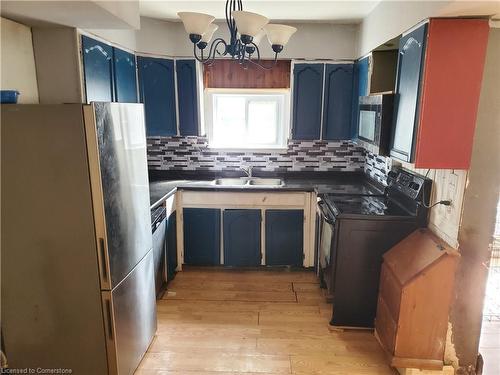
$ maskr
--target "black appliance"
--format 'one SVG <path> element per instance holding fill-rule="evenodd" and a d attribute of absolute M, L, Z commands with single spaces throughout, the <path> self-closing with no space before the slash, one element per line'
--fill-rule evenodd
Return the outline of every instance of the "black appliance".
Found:
<path fill-rule="evenodd" d="M 371 151 L 380 155 L 389 155 L 389 149 L 393 116 L 394 94 L 390 93 L 384 93 L 382 94 L 375 94 L 367 96 L 363 96 L 359 98 L 358 134 L 358 139 L 371 145 Z"/>
<path fill-rule="evenodd" d="M 167 282 L 167 250 L 167 224 L 166 209 L 163 205 L 151 211 L 152 234 L 153 244 L 153 254 L 155 289 L 157 298 L 160 298 Z"/>
<path fill-rule="evenodd" d="M 428 210 L 423 203 L 428 202 L 431 190 L 431 180 L 402 168 L 392 170 L 387 180 L 388 185 L 383 195 L 350 195 L 320 194 L 318 205 L 322 214 L 321 232 L 319 255 L 319 272 L 321 283 L 326 289 L 328 298 L 333 304 L 333 312 L 330 325 L 342 327 L 373 327 L 376 310 L 380 272 L 383 254 L 417 228 L 426 226 L 427 222 Z"/>

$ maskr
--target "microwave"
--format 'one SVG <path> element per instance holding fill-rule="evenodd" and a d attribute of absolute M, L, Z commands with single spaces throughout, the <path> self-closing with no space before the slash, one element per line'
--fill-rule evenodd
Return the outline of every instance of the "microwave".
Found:
<path fill-rule="evenodd" d="M 392 127 L 394 106 L 394 94 L 390 93 L 382 93 L 359 97 L 358 132 L 358 139 L 364 143 L 370 145 L 369 150 L 380 155 L 389 156 L 389 147 Z"/>

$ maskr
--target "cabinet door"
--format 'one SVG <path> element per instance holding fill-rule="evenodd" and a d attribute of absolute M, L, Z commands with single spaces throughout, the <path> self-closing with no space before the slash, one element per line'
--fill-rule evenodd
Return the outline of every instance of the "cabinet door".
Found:
<path fill-rule="evenodd" d="M 216 265 L 220 264 L 220 209 L 194 208 L 183 208 L 184 238 L 184 263 L 190 265 Z"/>
<path fill-rule="evenodd" d="M 295 64 L 293 74 L 294 79 L 293 86 L 293 125 L 292 138 L 299 140 L 311 140 L 320 139 L 322 112 L 324 67 L 324 64 Z"/>
<path fill-rule="evenodd" d="M 113 48 L 114 62 L 114 77 L 115 99 L 116 102 L 129 103 L 137 103 L 136 64 L 135 55 L 117 48 Z"/>
<path fill-rule="evenodd" d="M 86 36 L 82 36 L 83 65 L 85 86 L 87 104 L 94 101 L 113 102 L 113 50 L 111 46 L 100 42 Z"/>
<path fill-rule="evenodd" d="M 257 209 L 224 209 L 223 222 L 224 265 L 233 266 L 257 266 L 261 264 L 261 211 Z"/>
<path fill-rule="evenodd" d="M 266 210 L 265 229 L 265 251 L 266 265 L 283 265 L 302 266 L 303 262 L 303 240 L 304 210 Z"/>
<path fill-rule="evenodd" d="M 177 252 L 177 226 L 176 213 L 175 211 L 167 218 L 167 239 L 166 243 L 167 249 L 167 280 L 169 281 L 173 279 L 175 274 L 178 263 Z"/>
<path fill-rule="evenodd" d="M 179 127 L 180 135 L 186 136 L 189 135 L 198 135 L 198 127 L 199 123 L 198 110 L 197 82 L 196 65 L 195 60 L 176 60 L 177 87 L 178 106 L 179 114 Z"/>
<path fill-rule="evenodd" d="M 369 67 L 370 57 L 366 56 L 356 62 L 356 66 L 358 78 L 358 96 L 365 96 L 369 94 L 369 89 L 368 85 L 369 79 Z"/>
<path fill-rule="evenodd" d="M 173 60 L 139 56 L 137 58 L 139 77 L 139 84 L 140 102 L 144 103 L 146 126 L 146 131 L 148 136 L 171 136 L 177 134 L 175 92 L 174 74 L 175 74 Z"/>
<path fill-rule="evenodd" d="M 325 71 L 325 84 L 323 114 L 323 139 L 328 140 L 343 140 L 350 139 L 351 135 L 352 116 L 353 108 L 353 64 L 327 64 Z"/>
<path fill-rule="evenodd" d="M 400 39 L 397 80 L 396 84 L 395 123 L 393 130 L 390 155 L 404 161 L 409 162 L 413 160 L 417 128 L 416 127 L 417 119 L 418 115 L 420 84 L 424 59 L 427 24 L 424 24 Z"/>

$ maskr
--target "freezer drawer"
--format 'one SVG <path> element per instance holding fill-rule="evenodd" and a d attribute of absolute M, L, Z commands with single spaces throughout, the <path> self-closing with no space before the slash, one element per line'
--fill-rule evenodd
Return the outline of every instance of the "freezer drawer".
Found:
<path fill-rule="evenodd" d="M 103 312 L 105 324 L 110 375 L 130 375 L 134 373 L 149 345 L 156 331 L 156 318 L 153 257 L 152 249 L 122 282 L 113 291 L 102 291 Z"/>

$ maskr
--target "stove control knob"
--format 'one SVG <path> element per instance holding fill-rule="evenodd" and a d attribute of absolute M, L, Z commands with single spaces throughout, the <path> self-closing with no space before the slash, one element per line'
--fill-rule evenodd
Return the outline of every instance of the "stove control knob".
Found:
<path fill-rule="evenodd" d="M 413 190 L 418 191 L 420 187 L 420 185 L 418 183 L 412 182 L 409 185 L 409 187 Z"/>

